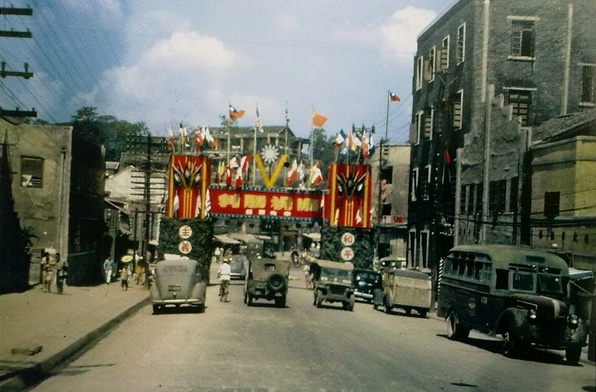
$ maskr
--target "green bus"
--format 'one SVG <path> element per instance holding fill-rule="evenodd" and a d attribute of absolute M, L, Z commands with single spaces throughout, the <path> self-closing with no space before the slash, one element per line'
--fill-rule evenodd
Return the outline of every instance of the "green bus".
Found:
<path fill-rule="evenodd" d="M 439 273 L 437 315 L 446 319 L 448 339 L 464 341 L 473 329 L 492 336 L 502 335 L 503 339 L 503 353 L 507 356 L 514 356 L 531 347 L 565 350 L 567 363 L 576 365 L 579 361 L 582 348 L 586 343 L 589 330 L 589 315 L 578 315 L 568 295 L 569 269 L 563 258 L 545 251 L 529 248 L 504 245 L 466 245 L 453 247 L 442 262 Z"/>

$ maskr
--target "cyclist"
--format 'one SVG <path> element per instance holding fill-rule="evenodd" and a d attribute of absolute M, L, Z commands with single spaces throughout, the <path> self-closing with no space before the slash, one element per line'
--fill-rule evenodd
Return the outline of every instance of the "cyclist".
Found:
<path fill-rule="evenodd" d="M 231 269 L 228 258 L 224 258 L 223 262 L 220 266 L 218 272 L 218 278 L 220 281 L 220 301 L 227 302 L 228 288 L 229 288 Z"/>

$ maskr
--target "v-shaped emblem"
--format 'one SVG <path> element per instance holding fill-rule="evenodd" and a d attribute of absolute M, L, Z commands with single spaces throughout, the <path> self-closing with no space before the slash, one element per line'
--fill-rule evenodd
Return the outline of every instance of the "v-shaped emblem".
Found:
<path fill-rule="evenodd" d="M 264 184 L 266 188 L 272 188 L 276 181 L 283 166 L 287 159 L 287 154 L 281 154 L 276 164 L 273 172 L 270 177 L 267 172 L 266 168 L 261 158 L 260 154 L 256 153 L 258 154 L 253 154 L 253 158 L 254 158 L 257 166 L 262 176 Z"/>

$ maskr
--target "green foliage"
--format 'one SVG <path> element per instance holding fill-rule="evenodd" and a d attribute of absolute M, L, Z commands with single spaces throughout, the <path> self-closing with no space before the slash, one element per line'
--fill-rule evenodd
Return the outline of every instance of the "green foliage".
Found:
<path fill-rule="evenodd" d="M 345 233 L 350 233 L 355 236 L 355 240 L 354 244 L 350 246 L 354 253 L 354 257 L 351 261 L 356 268 L 372 268 L 374 253 L 374 231 L 365 229 L 331 227 L 327 226 L 321 229 L 321 243 L 320 258 L 328 260 L 341 262 L 345 261 L 341 257 L 341 250 L 346 247 L 341 242 L 341 236 Z"/>
<path fill-rule="evenodd" d="M 214 235 L 213 221 L 209 219 L 202 220 L 194 219 L 162 218 L 160 225 L 160 239 L 158 249 L 159 255 L 170 254 L 180 254 L 178 247 L 180 242 L 183 240 L 179 235 L 180 226 L 187 225 L 192 229 L 192 235 L 189 239 L 192 245 L 192 249 L 190 253 L 186 254 L 190 259 L 196 260 L 200 264 L 205 276 L 209 277 L 209 271 L 213 246 L 213 233 Z"/>
<path fill-rule="evenodd" d="M 109 161 L 118 161 L 122 152 L 127 151 L 127 144 L 131 138 L 138 136 L 145 136 L 149 134 L 146 124 L 142 122 L 130 123 L 110 115 L 102 116 L 97 116 L 97 109 L 93 107 L 81 107 L 72 118 L 72 123 L 74 131 L 83 135 L 88 140 L 93 143 L 98 143 L 105 146 L 106 154 L 105 159 Z"/>

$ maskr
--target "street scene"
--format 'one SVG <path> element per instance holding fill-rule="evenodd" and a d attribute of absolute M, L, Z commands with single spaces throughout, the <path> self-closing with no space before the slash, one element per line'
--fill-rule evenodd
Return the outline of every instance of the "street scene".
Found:
<path fill-rule="evenodd" d="M 369 303 L 357 301 L 353 312 L 343 310 L 341 305 L 323 305 L 320 309 L 312 305 L 313 292 L 304 288 L 299 269 L 292 269 L 287 306 L 279 309 L 273 302 L 259 300 L 249 307 L 243 301 L 243 282 L 234 280 L 230 287 L 229 302 L 224 303 L 217 300 L 217 284 L 208 287 L 206 312 L 197 314 L 184 308 L 167 310 L 155 316 L 147 303 L 102 336 L 87 349 L 47 373 L 45 379 L 27 390 L 42 391 L 92 391 L 113 390 L 280 391 L 344 390 L 349 391 L 426 391 L 437 390 L 458 391 L 471 389 L 484 391 L 532 390 L 555 391 L 590 390 L 594 385 L 594 363 L 587 361 L 585 351 L 578 367 L 566 365 L 563 352 L 535 350 L 523 358 L 509 359 L 500 353 L 500 341 L 474 332 L 465 343 L 447 340 L 445 322 L 432 314 L 424 318 L 397 310 L 391 315 L 375 309 Z M 211 272 L 216 277 L 216 265 Z"/>
<path fill-rule="evenodd" d="M 596 96 L 596 7 L 593 0 L 395 0 L 328 2 L 315 1 L 212 2 L 137 0 L 0 2 L 0 391 L 164 391 L 596 391 Z"/>

